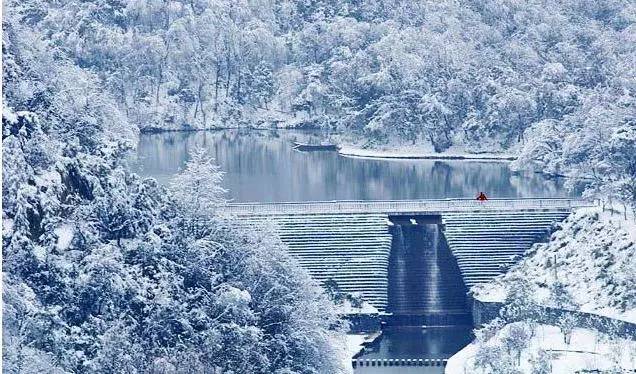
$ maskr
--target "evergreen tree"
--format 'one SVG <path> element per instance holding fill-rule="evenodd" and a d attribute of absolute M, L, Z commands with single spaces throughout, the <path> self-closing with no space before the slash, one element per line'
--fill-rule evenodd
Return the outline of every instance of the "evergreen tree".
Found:
<path fill-rule="evenodd" d="M 223 174 L 219 166 L 214 163 L 214 159 L 202 148 L 197 148 L 192 151 L 183 171 L 177 175 L 171 184 L 171 188 L 174 194 L 175 200 L 187 211 L 196 214 L 206 215 L 212 213 L 216 207 L 225 203 L 224 195 L 226 191 L 221 185 Z"/>

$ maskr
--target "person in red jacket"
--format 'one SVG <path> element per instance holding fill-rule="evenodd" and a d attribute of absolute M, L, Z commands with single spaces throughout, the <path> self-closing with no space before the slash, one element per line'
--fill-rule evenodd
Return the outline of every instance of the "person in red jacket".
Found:
<path fill-rule="evenodd" d="M 476 199 L 479 201 L 484 201 L 488 200 L 487 196 L 482 192 L 480 192 Z"/>

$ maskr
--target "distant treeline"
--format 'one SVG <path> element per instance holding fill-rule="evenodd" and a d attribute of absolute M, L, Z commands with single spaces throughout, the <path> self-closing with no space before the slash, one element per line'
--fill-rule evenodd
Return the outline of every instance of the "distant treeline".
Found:
<path fill-rule="evenodd" d="M 10 3 L 8 15 L 19 17 L 22 26 L 41 31 L 58 55 L 93 73 L 99 85 L 110 93 L 114 105 L 135 128 L 198 128 L 273 120 L 289 120 L 342 130 L 370 140 L 370 145 L 393 141 L 430 144 L 440 153 L 455 143 L 477 151 L 518 150 L 522 156 L 517 164 L 527 167 L 532 163 L 550 173 L 597 179 L 595 189 L 618 195 L 625 200 L 636 200 L 635 166 L 621 158 L 635 147 L 636 40 L 636 4 L 627 0 L 514 1 L 510 0 L 448 1 L 377 0 L 338 1 L 334 0 L 268 1 L 200 0 L 179 1 L 99 0 L 44 3 L 35 1 Z M 79 92 L 67 93 L 91 101 Z"/>

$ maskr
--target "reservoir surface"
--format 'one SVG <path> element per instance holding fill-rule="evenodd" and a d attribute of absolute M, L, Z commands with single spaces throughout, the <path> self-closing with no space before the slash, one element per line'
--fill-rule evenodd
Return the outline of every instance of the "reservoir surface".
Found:
<path fill-rule="evenodd" d="M 506 162 L 417 160 L 385 160 L 344 157 L 335 152 L 301 152 L 293 149 L 292 141 L 303 141 L 316 134 L 310 132 L 291 130 L 263 131 L 249 130 L 223 130 L 221 131 L 175 132 L 141 135 L 133 168 L 141 175 L 155 178 L 161 183 L 166 184 L 184 167 L 191 151 L 197 147 L 205 148 L 225 173 L 223 185 L 228 191 L 228 197 L 236 202 L 262 202 L 340 200 L 379 200 L 461 198 L 474 198 L 479 191 L 483 191 L 491 198 L 561 197 L 570 195 L 563 187 L 562 180 L 547 178 L 543 175 L 529 172 L 513 173 Z"/>

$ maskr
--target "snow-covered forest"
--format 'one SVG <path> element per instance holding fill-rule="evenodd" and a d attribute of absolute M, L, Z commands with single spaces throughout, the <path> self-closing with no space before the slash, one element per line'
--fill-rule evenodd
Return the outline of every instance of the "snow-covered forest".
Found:
<path fill-rule="evenodd" d="M 244 126 L 315 126 L 362 139 L 368 148 L 389 142 L 429 144 L 438 153 L 456 144 L 472 152 L 509 152 L 518 156 L 512 167 L 570 176 L 570 187 L 585 187 L 588 195 L 636 207 L 636 4 L 629 0 L 532 0 L 424 1 L 402 0 L 3 0 L 2 220 L 3 242 L 3 368 L 7 373 L 140 372 L 340 373 L 344 328 L 333 302 L 286 251 L 282 242 L 268 230 L 238 231 L 214 210 L 223 200 L 222 173 L 204 153 L 197 153 L 169 187 L 131 173 L 127 162 L 141 131 Z M 633 290 L 623 286 L 619 303 L 633 303 Z"/>
<path fill-rule="evenodd" d="M 234 372 L 247 373 L 340 372 L 339 350 L 342 343 L 341 326 L 331 301 L 288 254 L 280 240 L 263 230 L 238 231 L 213 211 L 224 191 L 216 186 L 221 175 L 216 166 L 198 152 L 169 191 L 150 179 L 143 180 L 127 171 L 121 156 L 128 145 L 114 127 L 95 114 L 85 113 L 83 119 L 95 127 L 85 127 L 49 112 L 57 108 L 71 110 L 69 103 L 58 102 L 60 93 L 48 78 L 61 79 L 60 71 L 70 67 L 51 65 L 50 76 L 32 77 L 30 83 L 47 86 L 52 92 L 29 111 L 16 112 L 6 106 L 3 110 L 3 373 L 112 373 L 151 372 L 155 373 Z M 23 78 L 28 66 L 15 65 L 13 70 Z M 66 85 L 73 86 L 74 80 L 61 80 Z"/>
<path fill-rule="evenodd" d="M 170 189 L 158 185 L 153 179 L 142 179 L 128 171 L 126 155 L 136 145 L 138 129 L 135 115 L 115 93 L 113 77 L 128 71 L 122 60 L 97 53 L 96 49 L 117 45 L 138 59 L 150 62 L 151 55 L 118 40 L 108 29 L 114 30 L 128 22 L 121 18 L 137 5 L 117 2 L 41 2 L 5 1 L 3 24 L 3 182 L 2 186 L 3 270 L 3 373 L 155 373 L 230 372 L 251 373 L 340 372 L 341 325 L 331 301 L 287 253 L 279 239 L 263 230 L 237 231 L 213 210 L 223 202 L 223 191 L 218 185 L 223 175 L 205 154 L 195 155 Z M 138 97 L 145 79 L 126 77 L 124 81 L 136 85 L 134 97 Z M 89 43 L 96 59 L 80 52 L 82 43 Z M 108 25 L 100 31 L 91 28 L 99 24 Z M 139 73 L 144 70 L 140 62 L 133 70 Z M 138 42 L 149 48 L 151 41 Z"/>
<path fill-rule="evenodd" d="M 511 151 L 520 155 L 518 166 L 577 177 L 573 183 L 594 181 L 594 190 L 632 201 L 636 200 L 636 165 L 623 157 L 636 151 L 635 109 L 636 5 L 628 0 L 591 1 L 583 0 L 517 2 L 508 0 L 447 1 L 375 0 L 338 1 L 324 0 L 243 1 L 209 0 L 179 1 L 98 0 L 53 2 L 7 1 L 3 22 L 7 33 L 5 49 L 18 51 L 25 45 L 36 51 L 48 50 L 47 57 L 70 67 L 59 73 L 74 81 L 76 89 L 64 92 L 68 98 L 93 87 L 109 94 L 87 98 L 83 111 L 99 112 L 122 126 L 122 131 L 238 126 L 282 121 L 284 125 L 310 125 L 336 129 L 361 137 L 369 147 L 389 141 L 430 144 L 438 153 L 456 144 L 473 151 Z M 24 80 L 15 85 L 10 81 L 4 86 L 24 106 L 39 90 Z M 52 65 L 42 58 L 32 72 Z M 4 71 L 11 76 L 14 62 L 9 58 Z M 81 69 L 84 73 L 78 77 L 70 70 Z M 81 117 L 80 112 L 58 115 Z"/>

